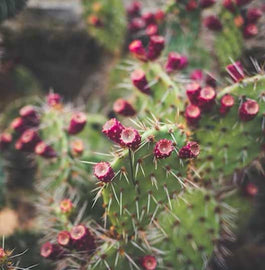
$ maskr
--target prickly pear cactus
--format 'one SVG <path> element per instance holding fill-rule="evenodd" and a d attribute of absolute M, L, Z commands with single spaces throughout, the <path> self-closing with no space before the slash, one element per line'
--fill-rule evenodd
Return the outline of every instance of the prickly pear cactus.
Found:
<path fill-rule="evenodd" d="M 103 192 L 104 201 L 107 213 L 111 219 L 111 223 L 115 226 L 120 233 L 129 235 L 133 233 L 137 234 L 137 231 L 142 229 L 155 218 L 156 212 L 166 204 L 170 203 L 170 198 L 179 192 L 184 182 L 187 168 L 177 156 L 177 150 L 183 146 L 186 140 L 186 136 L 185 132 L 174 125 L 158 125 L 153 128 L 144 132 L 142 136 L 142 143 L 138 150 L 134 151 L 128 149 L 121 152 L 117 158 L 110 163 L 116 175 L 112 182 L 104 187 Z M 155 144 L 163 139 L 170 140 L 175 144 L 174 149 L 170 157 L 160 160 L 156 160 L 153 153 Z"/>
<path fill-rule="evenodd" d="M 224 178 L 245 167 L 258 157 L 262 152 L 262 148 L 264 144 L 264 112 L 265 106 L 264 99 L 265 79 L 264 75 L 258 75 L 253 77 L 247 78 L 225 89 L 218 93 L 218 104 L 214 110 L 207 114 L 203 115 L 198 129 L 194 130 L 194 135 L 202 147 L 202 153 L 197 161 L 197 171 L 204 180 L 215 180 Z M 234 104 L 231 109 L 224 114 L 219 113 L 221 107 L 220 100 L 226 95 L 231 95 L 234 100 Z M 248 104 L 247 112 L 242 111 Z M 216 174 L 218 171 L 218 177 Z"/>
<path fill-rule="evenodd" d="M 92 0 L 94 1 L 87 0 L 83 0 L 84 11 L 84 15 L 88 29 L 89 33 L 104 47 L 109 51 L 117 53 L 122 46 L 124 42 L 125 37 L 126 23 L 125 10 L 123 5 L 122 0 L 112 0 L 108 1 L 102 0 Z"/>
<path fill-rule="evenodd" d="M 0 22 L 1 22 L 9 18 L 13 17 L 25 7 L 27 0 L 1 0 L 0 3 Z"/>
<path fill-rule="evenodd" d="M 217 34 L 214 47 L 215 47 L 215 52 L 217 56 L 220 65 L 223 70 L 230 62 L 231 64 L 231 59 L 235 60 L 240 58 L 243 52 L 243 41 L 244 43 L 242 32 L 240 28 L 240 25 L 236 25 L 235 16 L 226 10 L 223 10 L 220 14 L 220 19 L 222 23 L 223 27 L 222 31 Z"/>
<path fill-rule="evenodd" d="M 221 260 L 222 258 L 221 239 L 225 234 L 227 239 L 233 239 L 233 234 L 230 230 L 233 223 L 234 213 L 229 210 L 224 203 L 218 201 L 212 193 L 203 189 L 197 189 L 189 188 L 179 195 L 177 200 L 172 200 L 172 210 L 167 209 L 160 213 L 157 218 L 157 226 L 150 230 L 148 236 L 152 245 L 157 248 L 165 254 L 163 263 L 166 269 L 205 269 L 214 251 Z M 202 235 L 207 235 L 207 237 L 202 237 Z"/>

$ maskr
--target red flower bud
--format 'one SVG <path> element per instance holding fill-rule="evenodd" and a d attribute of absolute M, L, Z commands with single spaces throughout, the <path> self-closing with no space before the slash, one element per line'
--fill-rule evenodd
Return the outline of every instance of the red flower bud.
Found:
<path fill-rule="evenodd" d="M 132 17 L 137 16 L 141 15 L 140 14 L 141 9 L 142 5 L 139 1 L 133 1 L 131 5 L 127 8 L 127 14 Z"/>
<path fill-rule="evenodd" d="M 217 82 L 215 78 L 214 78 L 212 74 L 208 73 L 209 74 L 206 74 L 205 82 L 207 86 L 210 86 L 214 88 L 217 86 Z"/>
<path fill-rule="evenodd" d="M 192 104 L 197 105 L 198 103 L 198 99 L 200 94 L 201 88 L 201 87 L 198 83 L 194 82 L 195 83 L 188 84 L 186 88 L 186 93 L 189 99 Z"/>
<path fill-rule="evenodd" d="M 12 121 L 10 125 L 12 129 L 18 133 L 20 133 L 20 134 L 24 132 L 27 128 L 25 121 L 25 120 L 22 119 L 24 118 L 19 117 L 17 118 L 16 118 Z"/>
<path fill-rule="evenodd" d="M 129 47 L 129 51 L 138 59 L 142 61 L 146 61 L 147 60 L 146 53 L 145 49 L 141 41 L 139 40 L 134 40 L 134 41 L 130 43 Z"/>
<path fill-rule="evenodd" d="M 12 141 L 12 135 L 8 133 L 4 133 L 0 134 L 0 150 L 6 150 L 8 148 Z"/>
<path fill-rule="evenodd" d="M 94 174 L 98 179 L 99 180 L 105 183 L 108 183 L 112 181 L 115 175 L 115 174 L 110 164 L 111 163 L 105 162 L 98 162 L 94 167 Z"/>
<path fill-rule="evenodd" d="M 47 102 L 48 105 L 53 107 L 54 106 L 59 105 L 61 103 L 62 99 L 62 98 L 59 94 L 55 93 L 52 93 L 52 92 L 48 94 L 46 98 Z"/>
<path fill-rule="evenodd" d="M 236 6 L 234 0 L 223 0 L 223 6 L 228 10 L 233 13 L 236 11 Z"/>
<path fill-rule="evenodd" d="M 16 144 L 16 149 L 19 150 L 30 152 L 33 152 L 37 144 L 41 141 L 39 136 L 37 132 L 36 131 L 32 129 L 29 129 L 24 132 L 23 133 Z"/>
<path fill-rule="evenodd" d="M 163 10 L 157 10 L 155 14 L 155 18 L 157 23 L 161 23 L 164 19 L 165 18 L 165 14 Z"/>
<path fill-rule="evenodd" d="M 136 70 L 131 74 L 131 80 L 134 86 L 143 93 L 149 95 L 151 94 L 151 90 L 149 86 L 148 87 L 148 82 L 144 71 L 140 69 Z"/>
<path fill-rule="evenodd" d="M 86 124 L 87 120 L 86 114 L 85 114 L 81 112 L 77 112 L 79 113 L 74 113 L 71 118 L 70 123 L 68 129 L 68 133 L 71 135 L 77 134 L 77 133 L 81 132 L 84 128 Z"/>
<path fill-rule="evenodd" d="M 90 15 L 88 18 L 88 23 L 93 26 L 96 27 L 102 27 L 104 25 L 103 22 L 98 16 L 94 15 Z"/>
<path fill-rule="evenodd" d="M 40 255 L 41 253 L 41 256 L 47 259 L 56 260 L 62 258 L 63 256 L 64 251 L 62 249 L 59 245 L 53 244 L 49 242 L 46 242 L 46 243 L 42 245 Z"/>
<path fill-rule="evenodd" d="M 234 101 L 235 103 L 233 96 L 229 95 L 231 94 L 227 94 L 222 97 L 220 103 L 221 101 L 221 106 L 219 110 L 221 112 L 219 113 L 223 115 L 229 112 L 230 108 L 234 106 Z"/>
<path fill-rule="evenodd" d="M 152 24 L 156 24 L 156 21 L 155 14 L 154 14 L 150 12 L 146 12 L 148 13 L 144 13 L 142 16 L 142 18 L 145 22 L 147 26 Z"/>
<path fill-rule="evenodd" d="M 189 0 L 187 4 L 186 3 L 186 7 L 185 7 L 187 11 L 193 11 L 197 9 L 198 8 L 198 4 L 196 0 Z"/>
<path fill-rule="evenodd" d="M 157 35 L 158 33 L 158 26 L 155 24 L 151 24 L 147 26 L 146 31 L 146 35 L 151 36 Z"/>
<path fill-rule="evenodd" d="M 227 66 L 226 69 L 229 74 L 233 80 L 234 82 L 238 82 L 242 80 L 245 77 L 242 64 L 240 64 L 242 63 L 238 61 L 234 63 Z"/>
<path fill-rule="evenodd" d="M 161 159 L 169 157 L 174 149 L 173 144 L 171 140 L 164 139 L 160 139 L 156 144 L 154 150 L 154 155 L 157 159 Z"/>
<path fill-rule="evenodd" d="M 20 109 L 19 113 L 24 122 L 27 127 L 34 127 L 38 126 L 40 121 L 39 118 L 38 114 L 33 106 L 29 105 L 26 106 Z"/>
<path fill-rule="evenodd" d="M 201 117 L 201 112 L 200 108 L 194 105 L 191 104 L 187 106 L 185 112 L 185 117 L 188 123 L 192 125 L 196 125 L 199 121 Z"/>
<path fill-rule="evenodd" d="M 141 258 L 140 259 L 140 263 L 144 270 L 155 270 L 157 266 L 157 261 L 155 257 L 150 255 L 147 255 Z"/>
<path fill-rule="evenodd" d="M 259 104 L 254 100 L 249 99 L 249 100 L 246 101 L 242 103 L 239 109 L 239 116 L 242 121 L 249 121 L 255 118 L 259 111 Z"/>
<path fill-rule="evenodd" d="M 108 138 L 117 143 L 120 143 L 120 137 L 121 133 L 124 128 L 124 126 L 115 118 L 113 118 L 109 120 L 104 124 L 102 131 Z"/>
<path fill-rule="evenodd" d="M 249 10 L 248 8 L 247 15 L 247 19 L 248 23 L 256 23 L 261 17 L 263 13 L 261 9 L 257 8 L 250 8 Z"/>
<path fill-rule="evenodd" d="M 258 33 L 258 29 L 256 25 L 254 24 L 250 24 L 246 25 L 243 31 L 244 35 L 245 38 L 248 39 L 253 37 L 257 35 Z"/>
<path fill-rule="evenodd" d="M 69 232 L 67 231 L 61 231 L 57 236 L 57 243 L 61 246 L 67 248 L 71 248 L 71 236 Z"/>
<path fill-rule="evenodd" d="M 136 113 L 135 109 L 133 107 L 130 103 L 125 100 L 120 98 L 121 99 L 117 99 L 114 104 L 113 107 L 114 112 L 121 115 L 126 117 L 130 116 L 134 116 Z"/>
<path fill-rule="evenodd" d="M 55 151 L 52 147 L 48 145 L 44 142 L 40 142 L 36 145 L 35 150 L 35 154 L 36 154 L 45 158 L 53 158 L 57 156 L 56 152 Z"/>
<path fill-rule="evenodd" d="M 125 146 L 134 150 L 138 148 L 141 142 L 141 137 L 138 131 L 135 129 L 128 127 L 129 128 L 124 128 L 121 133 L 120 139 L 121 145 Z"/>
<path fill-rule="evenodd" d="M 141 30 L 145 27 L 145 23 L 143 19 L 141 18 L 134 18 L 129 24 L 129 30 L 133 33 L 135 33 Z"/>
<path fill-rule="evenodd" d="M 220 19 L 213 15 L 209 15 L 211 16 L 206 17 L 203 22 L 206 27 L 210 30 L 215 31 L 221 31 L 223 27 L 222 28 L 222 24 L 220 20 Z"/>
<path fill-rule="evenodd" d="M 152 61 L 157 59 L 161 54 L 162 50 L 163 50 L 165 45 L 165 41 L 164 37 L 156 35 L 155 35 L 151 37 L 150 36 L 150 40 L 148 48 L 147 58 Z"/>
<path fill-rule="evenodd" d="M 82 155 L 82 154 L 84 150 L 84 144 L 82 140 L 81 139 L 78 139 L 74 140 L 71 144 L 71 151 L 73 154 L 74 155 L 78 156 Z"/>
<path fill-rule="evenodd" d="M 197 69 L 193 71 L 190 75 L 190 79 L 196 81 L 202 81 L 203 79 L 203 71 L 199 69 Z"/>
<path fill-rule="evenodd" d="M 74 226 L 71 230 L 70 233 L 74 248 L 79 251 L 86 251 L 90 253 L 94 251 L 96 247 L 95 242 L 95 240 L 88 228 L 83 225 L 76 225 L 78 226 Z"/>
<path fill-rule="evenodd" d="M 207 87 L 202 88 L 199 94 L 198 101 L 198 106 L 204 111 L 209 111 L 215 103 L 216 93 L 215 89 L 209 86 L 205 86 Z"/>
<path fill-rule="evenodd" d="M 168 57 L 166 65 L 166 71 L 169 73 L 175 70 L 181 70 L 187 66 L 188 62 L 187 57 L 181 55 L 175 52 L 172 52 L 168 54 Z"/>
<path fill-rule="evenodd" d="M 187 145 L 182 147 L 179 151 L 179 157 L 182 159 L 194 158 L 198 156 L 200 152 L 200 148 L 198 143 L 194 142 L 188 142 Z"/>

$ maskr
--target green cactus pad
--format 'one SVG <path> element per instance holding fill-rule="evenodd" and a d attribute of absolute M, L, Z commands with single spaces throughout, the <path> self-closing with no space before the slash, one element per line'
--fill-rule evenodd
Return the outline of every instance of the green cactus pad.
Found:
<path fill-rule="evenodd" d="M 96 269 L 99 270 L 113 269 L 118 270 L 131 269 L 138 270 L 143 269 L 139 265 L 139 259 L 149 253 L 148 249 L 144 248 L 142 244 L 138 242 L 133 240 L 126 243 L 126 242 L 119 240 L 112 239 L 105 236 L 103 238 L 104 242 L 100 245 L 95 253 L 92 258 L 87 269 L 90 270 Z"/>
<path fill-rule="evenodd" d="M 172 200 L 172 211 L 162 211 L 157 220 L 157 225 L 154 229 L 149 231 L 150 242 L 161 251 L 165 254 L 163 259 L 166 269 L 177 269 L 184 270 L 189 269 L 191 270 L 204 269 L 214 250 L 216 251 L 218 246 L 218 241 L 221 237 L 221 228 L 227 226 L 227 223 L 231 224 L 232 215 L 227 214 L 226 207 L 216 200 L 213 194 L 203 189 L 197 189 L 189 188 L 175 200 Z M 217 254 L 221 257 L 221 251 Z"/>
<path fill-rule="evenodd" d="M 184 103 L 182 102 L 184 98 L 184 92 L 183 92 L 180 84 L 172 79 L 165 71 L 161 65 L 157 63 L 149 63 L 141 66 L 141 68 L 145 71 L 147 79 L 150 85 L 151 91 L 151 95 L 142 94 L 139 90 L 135 88 L 135 104 L 136 110 L 140 119 L 145 119 L 147 115 L 151 115 L 153 114 L 161 120 L 174 122 L 178 123 L 183 119 L 180 115 L 180 111 L 182 111 L 184 107 Z"/>
<path fill-rule="evenodd" d="M 181 190 L 182 182 L 185 178 L 187 169 L 187 165 L 183 161 L 179 159 L 176 151 L 173 151 L 170 157 L 162 160 L 154 160 L 153 150 L 156 142 L 161 139 L 168 139 L 176 142 L 176 150 L 184 145 L 186 138 L 186 134 L 175 125 L 162 125 L 146 131 L 142 136 L 143 146 L 134 152 L 125 150 L 110 164 L 117 175 L 112 182 L 104 187 L 103 192 L 103 196 L 107 214 L 108 214 L 112 224 L 115 226 L 118 232 L 124 235 L 130 235 L 134 232 L 137 236 L 137 231 L 145 228 L 145 226 L 152 222 L 159 210 L 170 203 L 170 199 Z M 132 165 L 130 165 L 132 159 Z"/>
<path fill-rule="evenodd" d="M 264 115 L 265 104 L 264 100 L 265 80 L 265 75 L 257 75 L 257 76 L 245 79 L 241 82 L 226 88 L 218 94 L 219 98 L 228 93 L 235 97 L 235 104 L 225 117 L 219 114 L 218 109 L 202 116 L 198 130 L 193 131 L 196 139 L 200 143 L 202 151 L 200 156 L 197 160 L 197 171 L 201 176 L 203 180 L 216 180 L 233 174 L 237 169 L 241 169 L 245 167 L 258 157 L 262 150 L 262 146 L 264 143 Z M 259 104 L 260 109 L 258 114 L 253 120 L 246 122 L 241 121 L 238 115 L 239 104 L 244 96 L 247 98 L 256 100 Z"/>
<path fill-rule="evenodd" d="M 112 52 L 118 53 L 119 50 L 124 43 L 126 26 L 126 19 L 125 10 L 123 4 L 121 0 L 107 0 L 109 1 L 101 0 L 83 0 L 84 10 L 84 16 L 87 21 L 88 29 L 89 33 L 104 47 L 108 50 Z M 101 21 L 102 25 L 97 27 L 89 24 L 89 16 L 95 16 Z"/>
<path fill-rule="evenodd" d="M 243 45 L 244 43 L 242 33 L 242 29 L 235 24 L 235 17 L 231 13 L 226 10 L 223 10 L 220 15 L 220 18 L 223 25 L 223 30 L 217 36 L 215 42 L 215 52 L 219 62 L 221 70 L 224 70 L 227 65 L 231 63 L 231 59 L 234 60 L 238 59 L 241 57 L 243 50 Z"/>

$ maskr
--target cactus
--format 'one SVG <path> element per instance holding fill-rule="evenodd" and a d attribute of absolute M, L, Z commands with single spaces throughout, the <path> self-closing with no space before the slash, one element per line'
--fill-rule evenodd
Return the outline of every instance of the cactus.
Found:
<path fill-rule="evenodd" d="M 111 52 L 118 53 L 118 49 L 121 48 L 124 42 L 125 32 L 126 28 L 125 27 L 126 18 L 125 20 L 125 10 L 121 0 L 112 0 L 108 1 L 96 0 L 91 1 L 85 0 L 81 2 L 83 2 L 84 10 L 84 15 L 88 28 L 89 33 L 104 47 Z M 112 37 L 115 36 L 115 39 Z"/>
<path fill-rule="evenodd" d="M 187 168 L 177 156 L 177 149 L 179 149 L 184 145 L 186 138 L 185 132 L 174 125 L 155 125 L 154 128 L 147 129 L 142 136 L 142 142 L 140 148 L 134 151 L 126 149 L 119 153 L 116 159 L 109 164 L 115 172 L 115 176 L 110 183 L 105 185 L 102 192 L 106 211 L 112 223 L 120 234 L 127 235 L 134 233 L 137 235 L 137 231 L 145 228 L 148 223 L 155 218 L 155 215 L 164 204 L 170 203 L 170 198 L 179 192 L 184 184 L 186 172 Z M 170 151 L 170 156 L 163 159 L 160 157 L 154 158 L 153 152 L 156 144 L 161 140 L 171 140 L 175 145 L 172 154 Z M 174 146 L 164 146 L 168 148 Z"/>
<path fill-rule="evenodd" d="M 161 212 L 157 219 L 157 226 L 150 230 L 149 235 L 150 243 L 164 253 L 164 264 L 167 269 L 206 269 L 213 252 L 215 253 L 219 260 L 222 260 L 224 249 L 222 251 L 222 241 L 225 239 L 233 239 L 233 234 L 231 230 L 233 224 L 234 214 L 223 202 L 219 202 L 210 192 L 203 189 L 194 189 L 190 188 L 178 197 L 178 200 L 172 201 L 172 208 L 171 213 L 167 210 Z M 202 235 L 208 235 L 208 237 L 202 237 Z"/>
<path fill-rule="evenodd" d="M 218 33 L 216 37 L 215 44 L 215 49 L 218 60 L 221 67 L 223 70 L 231 61 L 231 59 L 235 60 L 240 58 L 243 52 L 243 38 L 242 33 L 239 27 L 241 27 L 235 24 L 235 19 L 233 15 L 229 12 L 225 10 L 223 10 L 220 15 L 222 23 L 222 25 L 224 25 L 222 32 Z"/>
<path fill-rule="evenodd" d="M 234 106 L 223 116 L 220 112 L 220 105 L 215 108 L 213 112 L 204 115 L 201 120 L 198 128 L 194 132 L 195 138 L 199 141 L 202 146 L 202 153 L 197 161 L 197 169 L 203 180 L 216 180 L 224 178 L 247 166 L 260 155 L 264 142 L 263 129 L 264 115 L 263 117 L 264 102 L 263 98 L 265 83 L 265 79 L 264 75 L 258 75 L 253 77 L 247 78 L 225 89 L 218 93 L 218 98 L 219 102 L 222 97 L 228 94 L 233 96 L 235 100 Z M 255 119 L 246 119 L 241 116 L 239 107 L 242 108 L 243 104 L 249 100 L 256 101 L 260 109 L 255 114 Z M 216 172 L 219 172 L 219 177 L 216 176 Z"/>

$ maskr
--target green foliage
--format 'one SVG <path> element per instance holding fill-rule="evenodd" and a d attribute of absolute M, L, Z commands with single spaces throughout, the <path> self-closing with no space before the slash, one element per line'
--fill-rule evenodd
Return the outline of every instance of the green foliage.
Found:
<path fill-rule="evenodd" d="M 122 46 L 124 42 L 126 26 L 126 17 L 125 10 L 123 4 L 121 0 L 83 0 L 84 10 L 84 15 L 88 28 L 89 33 L 104 47 L 111 52 L 117 53 Z M 96 16 L 100 21 L 102 25 L 98 26 L 92 25 L 90 21 L 91 16 Z"/>

